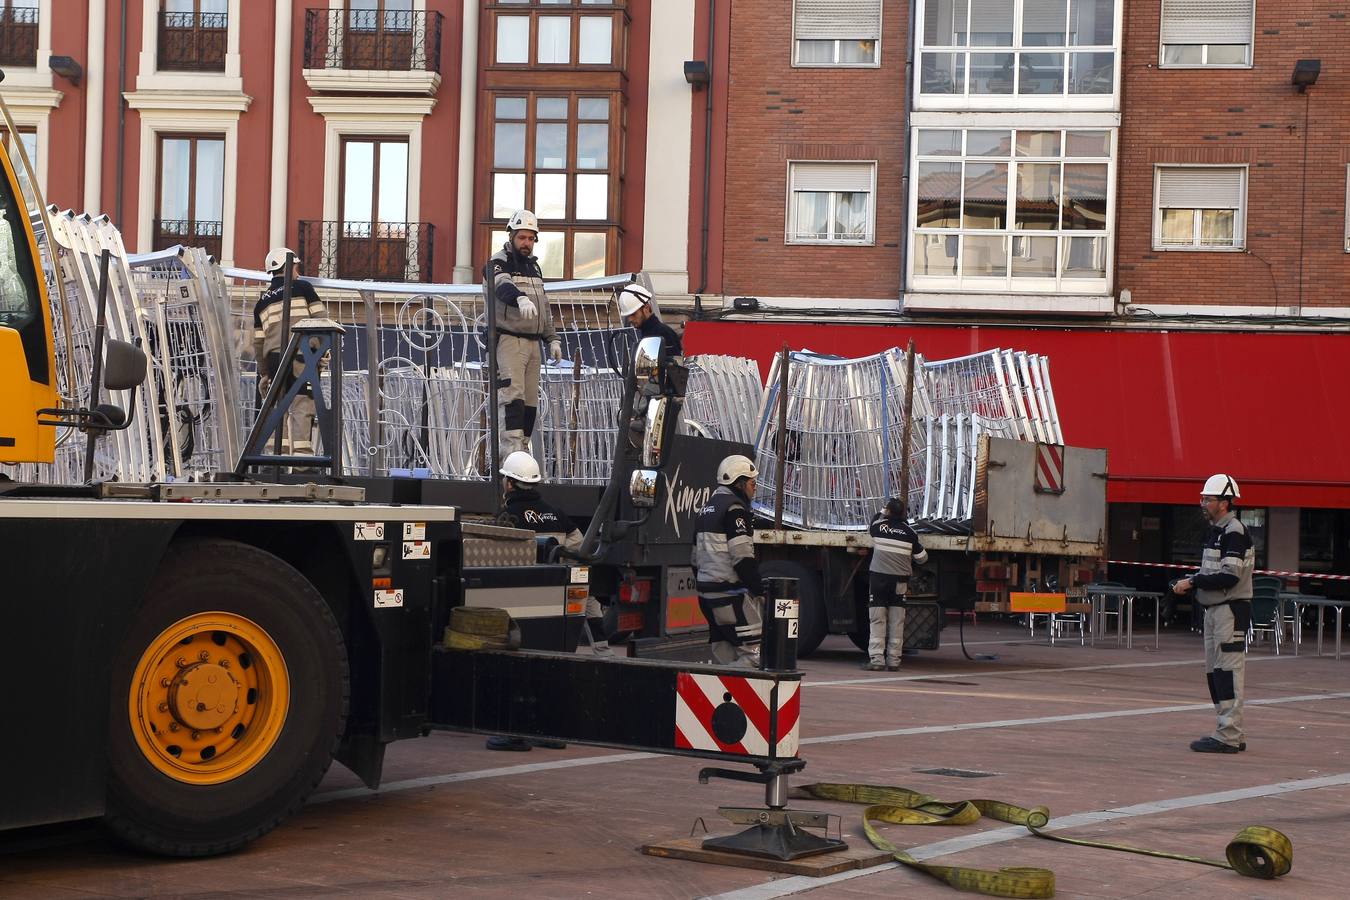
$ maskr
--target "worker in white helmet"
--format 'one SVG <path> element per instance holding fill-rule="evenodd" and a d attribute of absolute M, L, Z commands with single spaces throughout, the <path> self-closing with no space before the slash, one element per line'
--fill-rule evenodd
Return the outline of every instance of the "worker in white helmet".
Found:
<path fill-rule="evenodd" d="M 682 339 L 672 328 L 661 321 L 654 308 L 654 294 L 641 284 L 633 282 L 623 286 L 618 293 L 618 307 L 621 316 L 627 324 L 639 333 L 640 338 L 653 337 L 661 337 L 667 356 L 683 356 Z"/>
<path fill-rule="evenodd" d="M 285 278 L 287 274 L 287 259 L 291 260 L 290 274 L 294 276 L 296 267 L 301 261 L 290 248 L 278 247 L 270 250 L 265 259 L 265 269 L 272 279 L 253 308 L 253 352 L 257 365 L 258 389 L 260 398 L 265 396 L 272 382 L 283 368 L 281 355 L 290 337 L 282 332 Z M 287 414 L 282 436 L 283 454 L 313 455 L 313 429 L 315 418 L 315 407 L 311 390 L 308 386 L 292 402 Z M 292 325 L 306 318 L 328 318 L 326 306 L 311 283 L 303 279 L 293 277 L 291 282 L 290 321 Z M 287 388 L 304 368 L 302 358 L 298 354 L 283 374 L 282 387 Z"/>
<path fill-rule="evenodd" d="M 1252 576 L 1256 552 L 1246 528 L 1236 515 L 1235 504 L 1241 495 L 1236 481 L 1226 474 L 1215 474 L 1205 482 L 1201 494 L 1201 508 L 1211 524 L 1204 544 L 1200 569 L 1196 574 L 1179 580 L 1172 586 L 1175 592 L 1183 595 L 1194 591 L 1196 600 L 1204 612 L 1204 639 L 1206 670 L 1210 695 L 1217 714 L 1217 726 L 1214 734 L 1192 742 L 1189 747 L 1196 752 L 1235 753 L 1246 750 L 1243 722 L 1243 691 L 1247 632 L 1251 621 Z"/>
<path fill-rule="evenodd" d="M 553 324 L 540 265 L 533 252 L 539 235 L 538 219 L 532 211 L 523 208 L 514 213 L 508 223 L 508 242 L 487 261 L 484 272 L 489 292 L 496 303 L 497 344 L 494 349 L 497 363 L 497 401 L 500 429 L 500 451 L 503 457 L 515 451 L 528 450 L 537 415 L 541 355 L 540 342 L 547 343 L 550 358 L 556 363 L 562 359 L 561 343 Z"/>
<path fill-rule="evenodd" d="M 758 667 L 764 599 L 764 588 L 755 557 L 751 503 L 755 490 L 758 471 L 752 460 L 742 455 L 730 455 L 723 460 L 717 471 L 718 486 L 706 504 L 697 511 L 692 557 L 700 608 L 709 625 L 709 639 L 714 663 Z"/>
<path fill-rule="evenodd" d="M 538 488 L 543 480 L 539 463 L 528 452 L 516 451 L 507 456 L 499 470 L 504 501 L 501 521 L 509 526 L 532 531 L 542 537 L 553 537 L 565 548 L 574 551 L 581 547 L 583 536 L 566 514 L 542 498 Z M 543 739 L 527 739 L 497 735 L 489 737 L 486 743 L 488 749 L 502 751 L 527 751 L 536 746 L 559 750 L 566 746 L 563 742 Z M 613 653 L 604 637 L 601 606 L 593 597 L 588 597 L 586 613 L 592 637 L 592 651 L 599 656 L 609 656 Z"/>

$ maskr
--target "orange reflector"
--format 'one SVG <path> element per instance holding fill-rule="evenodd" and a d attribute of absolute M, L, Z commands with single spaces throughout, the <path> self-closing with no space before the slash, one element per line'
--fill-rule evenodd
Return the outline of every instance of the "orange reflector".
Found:
<path fill-rule="evenodd" d="M 1040 593 L 1010 592 L 1010 611 L 1017 613 L 1061 613 L 1066 611 L 1066 595 L 1062 593 Z"/>
<path fill-rule="evenodd" d="M 584 614 L 585 608 L 585 602 L 588 595 L 588 587 L 583 586 L 570 586 L 566 588 L 565 615 L 571 616 Z"/>
<path fill-rule="evenodd" d="M 696 596 L 668 597 L 666 609 L 666 629 L 687 628 L 706 624 L 706 620 L 702 613 Z"/>

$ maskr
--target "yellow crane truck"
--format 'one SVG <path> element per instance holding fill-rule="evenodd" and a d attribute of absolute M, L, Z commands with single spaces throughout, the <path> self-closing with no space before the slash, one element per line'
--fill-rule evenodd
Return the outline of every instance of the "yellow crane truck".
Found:
<path fill-rule="evenodd" d="M 386 745 L 443 728 L 556 739 L 754 764 L 780 808 L 787 773 L 797 770 L 796 681 L 792 666 L 729 673 L 721 668 L 646 660 L 610 661 L 574 652 L 581 621 L 572 566 L 538 561 L 533 533 L 461 521 L 455 506 L 365 502 L 363 489 L 346 483 L 269 485 L 233 476 L 200 483 L 44 485 L 19 481 L 0 470 L 0 542 L 4 555 L 0 613 L 7 646 L 1 656 L 0 831 L 101 816 L 122 840 L 156 853 L 195 857 L 234 850 L 271 829 L 298 808 L 336 758 L 372 787 L 378 787 Z M 146 376 L 146 358 L 136 346 L 95 336 L 92 397 L 60 399 L 47 276 L 58 262 L 40 258 L 44 203 L 0 149 L 0 465 L 52 462 L 57 438 L 93 441 L 127 424 L 128 412 L 99 399 L 101 391 L 134 391 Z M 668 464 L 709 485 L 726 446 L 676 434 L 672 416 L 650 416 L 640 446 L 619 453 L 592 532 L 600 548 L 643 543 L 644 520 L 665 495 L 660 471 Z M 493 606 L 492 597 L 521 590 L 558 610 L 554 651 L 464 650 L 442 636 L 460 606 Z M 748 719 L 733 702 L 695 735 L 678 696 L 709 678 L 747 682 L 746 696 L 780 697 Z M 648 345 L 627 369 L 630 390 L 615 434 L 627 439 L 638 378 L 659 384 L 664 359 Z M 779 709 L 788 705 L 794 721 L 779 730 Z M 740 739 L 758 728 L 764 740 Z"/>

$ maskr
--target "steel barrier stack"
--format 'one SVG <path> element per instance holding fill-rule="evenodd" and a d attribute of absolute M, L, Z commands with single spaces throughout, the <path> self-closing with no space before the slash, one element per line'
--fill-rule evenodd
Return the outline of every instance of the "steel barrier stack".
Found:
<path fill-rule="evenodd" d="M 842 359 L 803 352 L 790 353 L 783 458 L 783 522 L 799 527 L 848 530 L 864 528 L 886 499 L 899 490 L 901 465 L 910 466 L 908 505 L 913 516 L 918 511 L 923 495 L 928 436 L 924 428 L 911 428 L 909 448 L 902 448 L 907 378 L 903 351 L 893 348 L 875 355 L 856 359 Z M 778 469 L 777 444 L 780 357 L 776 357 L 767 381 L 759 413 L 756 440 L 759 476 L 755 510 L 773 517 Z M 916 377 L 912 412 L 918 422 L 932 414 L 925 380 Z"/>

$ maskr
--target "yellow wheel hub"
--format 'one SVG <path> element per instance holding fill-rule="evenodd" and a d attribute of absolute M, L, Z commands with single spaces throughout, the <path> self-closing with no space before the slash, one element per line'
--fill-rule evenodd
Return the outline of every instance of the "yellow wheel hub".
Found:
<path fill-rule="evenodd" d="M 196 784 L 218 784 L 243 775 L 268 754 L 282 730 L 289 707 L 289 679 L 283 655 L 268 633 L 248 618 L 225 612 L 206 612 L 187 617 L 166 628 L 148 644 L 137 665 L 129 692 L 129 715 L 133 734 L 145 758 L 160 772 L 179 781 Z"/>

